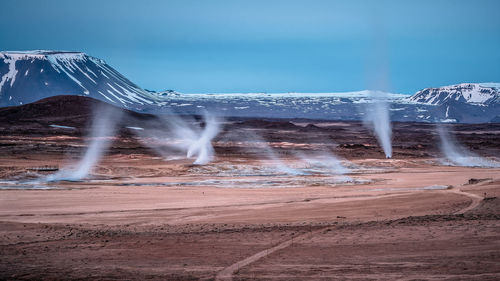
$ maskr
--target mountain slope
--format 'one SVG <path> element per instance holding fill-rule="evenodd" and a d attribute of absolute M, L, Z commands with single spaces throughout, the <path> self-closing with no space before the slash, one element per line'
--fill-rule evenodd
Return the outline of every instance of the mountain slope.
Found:
<path fill-rule="evenodd" d="M 340 120 L 362 120 L 372 98 L 372 91 L 362 91 L 346 93 L 245 93 L 185 94 L 170 90 L 157 93 L 143 90 L 101 60 L 79 52 L 41 51 L 28 51 L 24 52 L 0 52 L 0 107 L 31 103 L 44 98 L 61 95 L 80 95 L 100 100 L 118 106 L 140 112 L 158 113 L 162 114 L 173 112 L 184 114 L 199 114 L 203 110 L 213 111 L 225 116 L 265 118 L 298 118 Z M 466 83 L 436 88 L 427 88 L 417 92 L 413 96 L 386 93 L 385 97 L 390 104 L 391 121 L 476 123 L 491 122 L 498 122 L 500 115 L 500 84 L 490 83 Z"/>
<path fill-rule="evenodd" d="M 18 105 L 33 102 L 50 96 L 61 95 L 82 95 L 105 101 L 109 103 L 129 108 L 138 109 L 144 106 L 155 104 L 159 96 L 141 89 L 103 61 L 79 52 L 43 51 L 28 51 L 26 52 L 0 52 L 0 106 Z"/>
<path fill-rule="evenodd" d="M 474 104 L 479 105 L 485 105 L 500 104 L 500 84 L 490 83 L 464 83 L 455 85 L 447 86 L 436 88 L 427 88 L 419 91 L 409 98 L 410 102 L 415 102 L 423 104 L 434 105 L 441 105 L 450 101 Z"/>

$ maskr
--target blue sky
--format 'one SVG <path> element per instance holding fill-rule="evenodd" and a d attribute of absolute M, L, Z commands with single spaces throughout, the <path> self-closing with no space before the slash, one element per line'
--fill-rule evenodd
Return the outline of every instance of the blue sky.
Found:
<path fill-rule="evenodd" d="M 141 87 L 154 90 L 173 89 L 183 92 L 320 92 L 380 89 L 403 93 L 412 93 L 422 88 L 466 82 L 500 82 L 500 1 L 423 0 L 417 1 L 372 1 L 366 0 L 332 1 L 277 1 L 199 0 L 159 1 L 48 0 L 44 1 L 2 0 L 0 7 L 0 50 L 56 49 L 82 51 L 105 60 L 112 66 Z"/>

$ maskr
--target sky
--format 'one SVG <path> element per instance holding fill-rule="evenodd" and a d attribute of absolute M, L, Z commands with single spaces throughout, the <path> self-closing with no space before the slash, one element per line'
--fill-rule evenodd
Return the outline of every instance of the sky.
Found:
<path fill-rule="evenodd" d="M 372 1 L 368 0 L 330 1 L 312 0 L 296 1 L 182 0 L 176 1 L 162 0 L 106 0 L 3 0 L 0 4 L 0 50 L 24 50 L 43 49 L 81 51 L 104 60 L 136 84 L 151 91 L 171 89 L 187 93 L 244 92 L 334 92 L 374 89 L 410 94 L 424 88 L 467 82 L 500 82 L 500 1 L 424 0 Z"/>

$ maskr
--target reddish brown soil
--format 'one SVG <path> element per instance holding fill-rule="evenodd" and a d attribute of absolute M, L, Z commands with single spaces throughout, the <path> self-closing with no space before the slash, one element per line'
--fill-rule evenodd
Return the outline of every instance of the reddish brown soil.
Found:
<path fill-rule="evenodd" d="M 500 273 L 500 169 L 450 167 L 438 165 L 431 156 L 438 153 L 432 139 L 417 136 L 432 136 L 430 125 L 396 125 L 395 159 L 384 159 L 374 139 L 356 123 L 317 124 L 318 128 L 290 127 L 280 131 L 273 122 L 260 132 L 285 162 L 293 162 L 289 153 L 298 149 L 309 151 L 324 145 L 361 167 L 370 167 L 348 176 L 370 182 L 363 184 L 330 184 L 320 176 L 305 177 L 251 176 L 220 176 L 213 174 L 229 165 L 259 165 L 259 155 L 245 152 L 241 146 L 222 137 L 216 142 L 217 160 L 205 167 L 195 167 L 185 160 L 164 162 L 129 136 L 122 136 L 116 140 L 111 151 L 93 173 L 95 181 L 54 183 L 51 190 L 0 190 L 0 280 L 66 279 L 87 280 L 215 280 L 217 275 L 222 280 L 332 280 L 397 279 L 499 280 Z M 7 181 L 40 177 L 25 168 L 44 165 L 62 165 L 68 159 L 76 159 L 84 142 L 78 134 L 55 134 L 45 131 L 38 136 L 27 134 L 0 134 L 0 178 Z M 484 154 L 498 153 L 498 133 L 496 128 L 480 124 L 476 131 L 464 126 L 456 128 L 469 146 L 485 144 Z M 184 185 L 164 185 L 170 183 L 221 179 L 255 181 L 253 188 L 237 183 L 223 187 L 212 184 Z M 258 187 L 263 180 L 284 182 L 292 187 Z M 225 129 L 248 130 L 252 123 L 231 123 Z M 232 266 L 259 253 L 263 254 L 240 268 Z M 426 190 L 422 188 L 437 185 L 445 188 Z M 318 133 L 317 141 L 308 141 Z M 285 245 L 274 252 L 270 249 Z"/>

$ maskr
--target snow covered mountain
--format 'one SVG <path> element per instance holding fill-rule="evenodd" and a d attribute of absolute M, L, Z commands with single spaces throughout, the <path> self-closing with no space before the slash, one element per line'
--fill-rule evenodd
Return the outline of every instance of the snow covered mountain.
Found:
<path fill-rule="evenodd" d="M 79 52 L 43 51 L 26 51 L 24 52 L 0 52 L 0 107 L 30 103 L 48 97 L 60 95 L 77 95 L 89 97 L 140 112 L 157 113 L 177 112 L 181 114 L 200 114 L 202 110 L 214 111 L 223 116 L 272 118 L 298 118 L 340 120 L 361 120 L 366 112 L 367 104 L 372 101 L 371 91 L 340 93 L 228 93 L 185 94 L 170 90 L 159 92 L 154 92 L 142 89 L 123 76 L 102 60 Z M 500 84 L 490 83 L 465 83 L 437 88 L 426 88 L 412 95 L 385 93 L 385 98 L 390 104 L 391 120 L 415 122 L 450 122 L 469 123 L 500 122 Z"/>
<path fill-rule="evenodd" d="M 195 114 L 204 109 L 209 110 L 215 110 L 220 114 L 226 116 L 276 118 L 298 118 L 336 120 L 362 120 L 372 100 L 372 91 L 365 91 L 338 93 L 236 93 L 186 94 L 169 91 L 162 94 L 168 101 L 158 103 L 162 109 L 185 114 Z M 500 121 L 500 103 L 498 97 L 498 89 L 493 86 L 498 84 L 463 84 L 434 89 L 425 89 L 412 96 L 401 94 L 384 93 L 385 99 L 390 105 L 390 115 L 392 121 L 415 122 L 487 123 Z"/>
<path fill-rule="evenodd" d="M 449 101 L 453 101 L 478 105 L 485 105 L 500 104 L 500 84 L 494 83 L 465 83 L 437 88 L 427 88 L 419 91 L 409 98 L 410 101 L 423 104 L 436 105 L 441 105 Z"/>
<path fill-rule="evenodd" d="M 58 95 L 82 95 L 105 101 L 117 105 L 133 109 L 140 109 L 145 106 L 151 105 L 158 101 L 159 97 L 154 93 L 147 92 L 130 81 L 103 61 L 80 52 L 52 51 L 36 50 L 38 51 L 12 52 L 0 52 L 0 106 L 18 105 L 33 102 L 48 97 Z"/>

